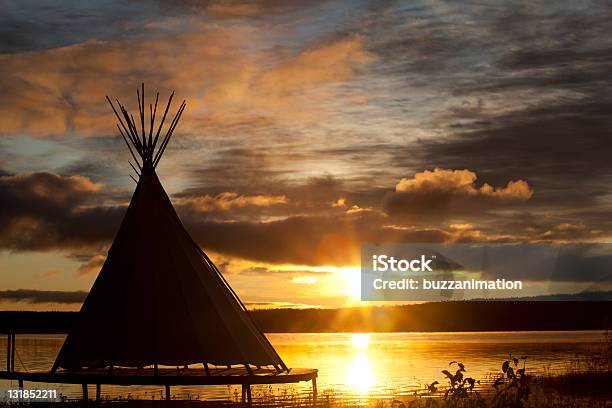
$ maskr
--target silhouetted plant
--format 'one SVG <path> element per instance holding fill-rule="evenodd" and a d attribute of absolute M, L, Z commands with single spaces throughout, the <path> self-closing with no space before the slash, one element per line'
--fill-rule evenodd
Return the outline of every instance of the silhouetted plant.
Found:
<path fill-rule="evenodd" d="M 474 390 L 476 382 L 474 378 L 463 376 L 466 371 L 464 363 L 453 361 L 449 363 L 449 367 L 457 366 L 457 369 L 453 375 L 449 370 L 442 370 L 442 373 L 445 375 L 449 382 L 450 386 L 445 392 L 444 397 L 446 399 L 456 399 L 467 398 L 474 395 L 473 394 L 477 392 Z"/>
<path fill-rule="evenodd" d="M 467 371 L 465 366 L 462 362 L 452 361 L 449 364 L 450 370 L 455 371 L 453 373 L 447 369 L 441 371 L 445 376 L 448 381 L 449 386 L 444 391 L 444 395 L 442 400 L 438 400 L 434 398 L 429 398 L 425 400 L 425 408 L 443 407 L 454 408 L 477 408 L 486 406 L 485 402 L 476 389 L 476 384 L 480 384 L 480 381 L 473 378 L 464 376 Z M 425 386 L 428 394 L 431 395 L 438 393 L 438 386 L 441 382 L 435 381 L 430 384 Z"/>
<path fill-rule="evenodd" d="M 509 359 L 503 362 L 502 367 L 502 374 L 494 381 L 493 386 L 496 391 L 492 401 L 494 407 L 503 407 L 522 408 L 527 401 L 530 394 L 530 389 L 529 382 L 530 378 L 526 373 L 526 361 L 527 357 L 523 356 L 519 358 L 515 357 L 510 354 Z M 522 359 L 523 367 L 519 369 L 519 364 Z"/>

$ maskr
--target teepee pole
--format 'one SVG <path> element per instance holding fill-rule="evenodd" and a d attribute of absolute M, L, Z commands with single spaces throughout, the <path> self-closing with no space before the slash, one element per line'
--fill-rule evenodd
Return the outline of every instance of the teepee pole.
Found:
<path fill-rule="evenodd" d="M 142 155 L 144 151 L 141 143 L 139 139 L 137 131 L 135 125 L 133 115 L 129 114 L 127 110 L 122 106 L 121 107 L 123 113 L 131 133 L 133 140 L 135 144 L 138 148 L 141 155 Z"/>
<path fill-rule="evenodd" d="M 170 125 L 157 152 L 153 161 L 154 165 L 158 163 L 162 156 L 169 141 L 169 140 L 173 133 L 174 129 L 178 123 L 178 119 L 179 120 L 186 105 L 184 100 L 181 104 Z"/>
<path fill-rule="evenodd" d="M 136 174 L 139 178 L 141 175 L 141 174 L 129 160 L 128 162 L 129 164 L 136 173 Z"/>
<path fill-rule="evenodd" d="M 129 130 L 129 134 L 131 138 L 132 142 L 137 150 L 142 157 L 143 155 L 143 151 L 142 146 L 138 138 L 137 133 L 135 130 L 134 124 L 133 124 L 129 114 L 125 108 L 121 105 L 120 104 L 120 108 L 123 114 Z"/>
<path fill-rule="evenodd" d="M 132 149 L 121 129 L 117 124 L 117 127 L 131 154 L 136 163 L 140 170 L 142 170 L 142 166 L 141 166 L 132 150 Z"/>
<path fill-rule="evenodd" d="M 172 100 L 174 95 L 174 91 L 173 91 L 170 96 L 166 107 L 157 131 L 156 134 L 153 144 L 152 150 L 154 150 L 157 144 L 158 139 L 166 117 L 168 111 L 171 105 Z"/>
<path fill-rule="evenodd" d="M 144 83 L 142 83 L 142 101 L 139 94 L 138 96 L 139 104 L 139 110 L 141 122 L 142 136 L 143 145 L 145 148 L 145 154 L 147 148 L 146 137 L 144 125 L 145 113 L 145 96 Z M 138 95 L 138 91 L 137 89 L 137 93 Z"/>
<path fill-rule="evenodd" d="M 186 106 L 185 100 L 183 101 L 172 122 L 157 153 L 153 162 L 153 167 L 156 167 L 163 154 L 174 131 Z"/>
<path fill-rule="evenodd" d="M 151 153 L 153 152 L 152 137 L 152 135 L 156 113 L 158 102 L 159 96 L 159 92 L 156 93 L 155 108 L 154 106 L 154 109 L 152 104 L 150 104 L 150 124 L 148 140 L 148 144 L 150 148 Z"/>
<path fill-rule="evenodd" d="M 121 118 L 108 96 L 106 96 L 106 98 L 110 105 L 119 123 L 123 129 L 125 133 L 130 139 L 130 140 L 138 152 L 138 145 L 134 141 L 131 134 L 131 128 L 129 131 L 128 128 Z M 119 108 L 124 115 L 125 117 L 125 110 L 118 100 L 116 100 L 117 103 Z M 128 121 L 126 116 L 126 123 Z M 119 127 L 118 124 L 117 127 Z"/>

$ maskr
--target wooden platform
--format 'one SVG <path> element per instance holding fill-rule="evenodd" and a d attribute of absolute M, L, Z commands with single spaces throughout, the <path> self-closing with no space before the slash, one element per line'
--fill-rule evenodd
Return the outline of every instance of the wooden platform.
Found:
<path fill-rule="evenodd" d="M 251 374 L 243 367 L 233 367 L 231 368 L 210 368 L 210 375 L 206 374 L 203 368 L 159 368 L 158 375 L 154 375 L 153 369 L 115 368 L 110 375 L 107 370 L 86 370 L 74 372 L 57 371 L 53 374 L 49 372 L 32 372 L 0 371 L 0 379 L 35 382 L 75 384 L 103 384 L 126 385 L 222 385 L 265 384 L 293 383 L 316 380 L 318 369 L 293 368 L 286 372 L 277 372 L 273 369 L 262 368 L 258 369 L 253 368 Z"/>
<path fill-rule="evenodd" d="M 275 384 L 296 383 L 304 381 L 312 381 L 313 404 L 316 404 L 317 394 L 316 378 L 318 373 L 318 369 L 293 368 L 286 372 L 278 372 L 274 369 L 262 368 L 252 368 L 250 373 L 245 367 L 232 367 L 230 368 L 209 368 L 209 374 L 202 368 L 159 368 L 156 376 L 152 368 L 139 369 L 129 368 L 114 368 L 111 375 L 107 370 L 84 370 L 76 372 L 59 371 L 55 373 L 45 372 L 30 372 L 0 371 L 0 379 L 18 381 L 20 389 L 24 386 L 24 382 L 33 382 L 71 384 L 82 384 L 83 400 L 88 400 L 88 384 L 96 384 L 96 400 L 100 400 L 101 385 L 156 385 L 165 386 L 166 400 L 170 400 L 170 387 L 178 385 L 242 385 L 242 402 L 251 402 L 251 385 L 260 384 Z"/>

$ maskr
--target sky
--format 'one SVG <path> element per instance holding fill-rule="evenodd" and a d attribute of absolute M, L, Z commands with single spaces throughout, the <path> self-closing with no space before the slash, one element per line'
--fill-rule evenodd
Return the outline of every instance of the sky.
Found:
<path fill-rule="evenodd" d="M 129 176 L 128 154 L 104 95 L 115 97 L 133 111 L 137 110 L 136 89 L 144 80 L 148 91 L 158 90 L 163 101 L 173 89 L 188 105 L 157 171 L 185 226 L 250 307 L 338 307 L 359 305 L 359 249 L 366 242 L 611 242 L 612 142 L 612 6 L 609 1 L 477 2 L 414 1 L 194 1 L 111 0 L 105 1 L 3 1 L 0 13 L 0 309 L 77 310 L 102 265 L 135 186 Z M 565 276 L 559 287 L 571 287 L 573 277 Z"/>

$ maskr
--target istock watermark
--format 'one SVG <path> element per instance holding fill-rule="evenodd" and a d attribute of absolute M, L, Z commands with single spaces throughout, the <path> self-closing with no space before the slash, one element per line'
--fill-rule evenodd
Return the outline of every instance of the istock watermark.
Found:
<path fill-rule="evenodd" d="M 409 271 L 417 272 L 425 270 L 428 271 L 432 271 L 430 265 L 433 259 L 427 259 L 425 255 L 421 255 L 421 259 L 414 259 L 410 260 L 404 259 L 396 259 L 395 257 L 386 255 L 373 255 L 373 270 L 378 272 L 395 271 L 400 271 L 404 272 Z"/>
<path fill-rule="evenodd" d="M 505 299 L 520 300 L 612 300 L 612 245 L 606 244 L 364 244 L 362 248 L 361 261 L 361 300 L 374 301 L 411 301 Z"/>

